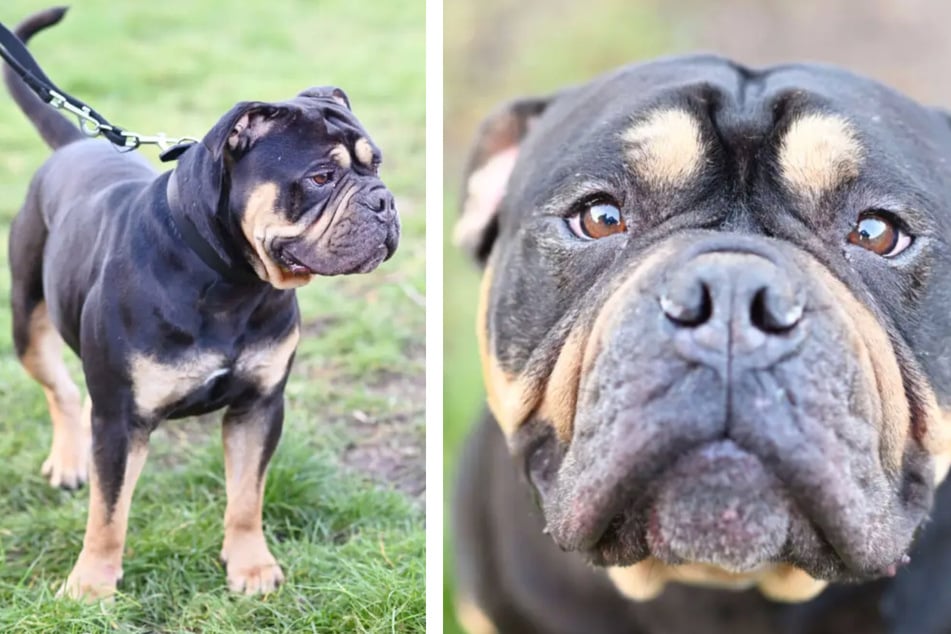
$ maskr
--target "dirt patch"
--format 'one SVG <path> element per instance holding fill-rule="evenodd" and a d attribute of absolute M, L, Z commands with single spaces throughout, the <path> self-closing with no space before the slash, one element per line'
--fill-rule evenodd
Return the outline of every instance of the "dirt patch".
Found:
<path fill-rule="evenodd" d="M 358 422 L 352 429 L 357 440 L 350 443 L 345 450 L 342 459 L 345 465 L 367 475 L 374 481 L 402 492 L 416 503 L 422 505 L 425 492 L 425 444 L 424 435 L 414 416 L 412 421 L 374 421 Z"/>
<path fill-rule="evenodd" d="M 404 374 L 384 371 L 367 382 L 366 389 L 375 396 L 402 406 L 384 414 L 372 415 L 359 410 L 350 412 L 347 426 L 348 434 L 352 439 L 344 449 L 341 459 L 345 465 L 366 475 L 373 481 L 405 493 L 413 502 L 422 506 L 425 492 L 425 378 L 422 373 Z M 422 356 L 422 348 L 415 350 Z"/>

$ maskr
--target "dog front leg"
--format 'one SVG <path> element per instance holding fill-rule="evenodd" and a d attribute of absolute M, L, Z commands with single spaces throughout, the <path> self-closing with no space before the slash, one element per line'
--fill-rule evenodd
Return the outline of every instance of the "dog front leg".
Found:
<path fill-rule="evenodd" d="M 223 438 L 226 478 L 227 505 L 224 520 L 224 538 L 221 557 L 226 566 L 229 589 L 246 594 L 258 594 L 273 591 L 283 582 L 283 572 L 267 546 L 263 532 L 262 509 L 267 466 L 280 437 L 283 421 L 283 392 L 277 393 L 249 404 L 230 407 L 225 414 L 223 424 Z"/>
<path fill-rule="evenodd" d="M 132 495 L 137 481 L 145 463 L 148 451 L 148 435 L 146 431 L 135 430 L 123 420 L 101 414 L 93 401 L 91 417 L 93 440 L 93 453 L 90 472 L 90 493 L 88 518 L 82 549 L 75 565 L 58 594 L 75 598 L 96 599 L 111 597 L 115 592 L 118 581 L 122 578 L 122 559 Z"/>

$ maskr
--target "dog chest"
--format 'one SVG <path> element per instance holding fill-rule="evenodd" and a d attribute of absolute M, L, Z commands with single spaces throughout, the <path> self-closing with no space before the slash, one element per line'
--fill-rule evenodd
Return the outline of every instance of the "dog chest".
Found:
<path fill-rule="evenodd" d="M 211 411 L 228 404 L 230 400 L 249 389 L 265 394 L 273 390 L 284 378 L 299 337 L 299 332 L 296 328 L 282 339 L 257 342 L 244 347 L 231 355 L 215 350 L 192 350 L 171 359 L 161 359 L 149 354 L 132 353 L 129 366 L 136 412 L 144 418 L 183 416 Z"/>

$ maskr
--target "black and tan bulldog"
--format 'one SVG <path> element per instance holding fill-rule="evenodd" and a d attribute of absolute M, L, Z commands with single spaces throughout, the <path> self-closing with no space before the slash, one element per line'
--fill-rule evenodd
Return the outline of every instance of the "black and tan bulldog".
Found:
<path fill-rule="evenodd" d="M 262 497 L 267 466 L 282 431 L 284 389 L 301 329 L 295 290 L 316 276 L 367 272 L 392 255 L 398 242 L 399 224 L 393 198 L 377 174 L 381 155 L 352 112 L 345 93 L 337 88 L 313 88 L 284 103 L 244 102 L 233 107 L 199 142 L 182 149 L 176 169 L 158 176 L 140 154 L 122 154 L 105 141 L 86 140 L 72 124 L 37 99 L 9 69 L 4 76 L 14 98 L 55 152 L 36 174 L 9 236 L 14 340 L 21 363 L 46 392 L 53 424 L 52 450 L 42 468 L 52 485 L 73 488 L 91 479 L 89 516 L 82 550 L 60 593 L 75 597 L 111 596 L 119 582 L 130 500 L 146 458 L 149 434 L 161 421 L 226 408 L 223 426 L 227 497 L 222 554 L 231 590 L 250 594 L 272 591 L 284 577 L 267 546 L 262 528 Z M 80 356 L 89 396 L 84 405 L 61 357 L 62 340 Z M 63 9 L 35 14 L 17 29 L 21 40 L 62 19 Z"/>
<path fill-rule="evenodd" d="M 457 240 L 484 265 L 477 327 L 490 414 L 472 434 L 463 459 L 454 512 L 460 613 L 471 632 L 618 633 L 677 634 L 951 632 L 951 490 L 938 488 L 948 469 L 951 440 L 951 128 L 948 117 L 866 78 L 824 66 L 794 65 L 752 70 L 716 57 L 687 57 L 631 66 L 546 98 L 520 100 L 499 109 L 481 128 L 471 160 Z"/>

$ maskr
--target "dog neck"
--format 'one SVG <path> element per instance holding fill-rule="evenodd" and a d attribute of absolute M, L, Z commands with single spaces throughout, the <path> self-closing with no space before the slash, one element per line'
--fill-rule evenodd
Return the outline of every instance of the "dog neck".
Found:
<path fill-rule="evenodd" d="M 165 190 L 165 197 L 173 227 L 184 244 L 192 251 L 210 268 L 228 282 L 241 285 L 256 285 L 264 283 L 254 272 L 245 258 L 229 239 L 218 209 L 208 210 L 198 201 L 182 201 L 179 195 L 174 170 L 161 177 L 166 179 Z"/>

